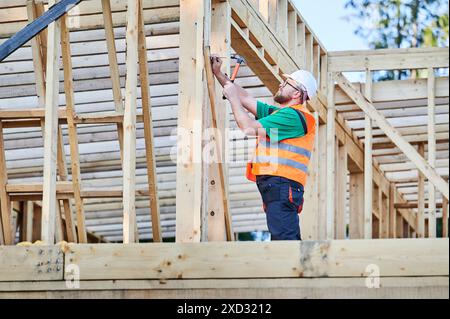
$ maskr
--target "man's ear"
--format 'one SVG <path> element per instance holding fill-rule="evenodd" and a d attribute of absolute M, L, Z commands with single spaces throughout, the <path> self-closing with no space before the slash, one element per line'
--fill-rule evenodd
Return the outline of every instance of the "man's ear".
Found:
<path fill-rule="evenodd" d="M 296 90 L 294 94 L 292 95 L 292 99 L 299 99 L 301 98 L 301 94 L 300 92 Z"/>

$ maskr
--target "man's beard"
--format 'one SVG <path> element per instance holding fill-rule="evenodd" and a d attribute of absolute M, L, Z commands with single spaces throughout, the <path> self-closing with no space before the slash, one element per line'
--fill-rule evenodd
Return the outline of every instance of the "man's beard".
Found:
<path fill-rule="evenodd" d="M 279 92 L 278 91 L 274 97 L 274 101 L 280 104 L 284 104 L 290 101 L 291 99 L 291 97 L 284 95 L 283 95 Z"/>

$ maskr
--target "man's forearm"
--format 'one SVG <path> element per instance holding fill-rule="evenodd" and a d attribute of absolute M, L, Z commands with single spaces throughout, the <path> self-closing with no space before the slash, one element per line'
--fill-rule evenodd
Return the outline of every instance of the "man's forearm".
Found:
<path fill-rule="evenodd" d="M 217 72 L 219 73 L 215 74 L 216 77 L 219 82 L 222 86 L 223 88 L 226 83 L 232 81 L 222 72 Z M 242 102 L 242 98 L 249 96 L 248 95 L 248 94 L 243 88 L 236 84 L 235 83 L 235 87 L 236 87 L 238 91 L 239 97 L 241 100 Z"/>
<path fill-rule="evenodd" d="M 239 101 L 235 100 L 231 102 L 230 102 L 233 114 L 238 125 L 238 126 L 246 135 L 253 136 L 257 135 L 257 130 L 262 128 L 262 126 L 256 120 L 252 118 L 249 114 L 243 107 Z"/>

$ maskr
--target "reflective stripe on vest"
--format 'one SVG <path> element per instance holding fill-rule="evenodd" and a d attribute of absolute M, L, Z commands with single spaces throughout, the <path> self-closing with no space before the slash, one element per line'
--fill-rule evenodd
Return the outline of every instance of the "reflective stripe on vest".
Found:
<path fill-rule="evenodd" d="M 309 159 L 311 156 L 311 152 L 304 148 L 299 147 L 285 143 L 281 142 L 276 143 L 272 143 L 266 140 L 264 140 L 259 142 L 259 145 L 264 147 L 267 148 L 276 148 L 294 153 L 307 157 Z"/>
<path fill-rule="evenodd" d="M 262 164 L 266 163 L 271 164 L 277 164 L 289 166 L 302 171 L 306 173 L 308 172 L 308 168 L 305 164 L 289 159 L 277 157 L 269 156 L 262 156 L 260 155 L 255 157 L 254 162 L 254 163 L 258 163 Z"/>
<path fill-rule="evenodd" d="M 249 180 L 256 181 L 256 177 L 260 175 L 266 175 L 279 176 L 296 181 L 305 187 L 308 176 L 308 167 L 311 157 L 314 144 L 316 125 L 316 119 L 303 105 L 291 106 L 298 113 L 302 112 L 306 123 L 305 135 L 293 138 L 286 139 L 276 142 L 272 142 L 268 136 L 258 138 L 254 157 L 247 165 L 246 175 Z"/>

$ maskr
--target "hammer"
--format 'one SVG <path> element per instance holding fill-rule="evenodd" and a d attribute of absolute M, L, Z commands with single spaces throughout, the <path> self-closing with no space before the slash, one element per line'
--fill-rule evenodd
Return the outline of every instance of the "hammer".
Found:
<path fill-rule="evenodd" d="M 245 63 L 245 60 L 240 56 L 236 54 L 233 54 L 229 57 L 232 59 L 236 60 L 236 64 L 230 79 L 230 80 L 233 84 L 237 76 L 240 66 Z M 223 97 L 224 101 L 226 98 L 224 95 Z"/>

